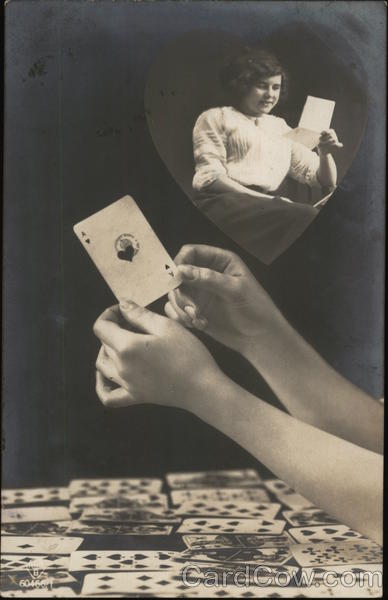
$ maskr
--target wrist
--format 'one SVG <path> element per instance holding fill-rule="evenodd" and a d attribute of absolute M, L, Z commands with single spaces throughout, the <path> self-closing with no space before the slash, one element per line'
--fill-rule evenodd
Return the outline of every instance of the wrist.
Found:
<path fill-rule="evenodd" d="M 318 146 L 318 152 L 319 156 L 324 157 L 326 157 L 330 155 L 331 153 L 331 148 L 327 148 Z"/>
<path fill-rule="evenodd" d="M 231 387 L 235 385 L 217 366 L 198 376 L 194 394 L 187 409 L 201 419 L 210 424 L 213 423 L 219 413 L 223 411 L 225 397 L 229 396 Z"/>
<path fill-rule="evenodd" d="M 293 333 L 293 329 L 280 312 L 278 309 L 271 319 L 267 321 L 266 325 L 259 331 L 250 336 L 246 336 L 240 347 L 240 353 L 258 369 L 262 368 L 267 364 L 275 360 L 279 352 L 284 349 L 292 338 Z"/>

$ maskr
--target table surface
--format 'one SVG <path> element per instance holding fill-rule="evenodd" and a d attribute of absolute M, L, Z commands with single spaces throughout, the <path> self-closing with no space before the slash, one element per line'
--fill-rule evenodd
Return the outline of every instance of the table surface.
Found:
<path fill-rule="evenodd" d="M 174 588 L 167 587 L 166 595 L 170 597 L 193 597 L 206 595 L 216 597 L 236 597 L 237 593 L 243 597 L 368 597 L 381 597 L 381 588 L 377 585 L 364 585 L 361 589 L 359 581 L 360 565 L 367 570 L 369 562 L 371 571 L 381 570 L 381 559 L 367 560 L 360 549 L 360 560 L 348 557 L 347 550 L 359 538 L 360 544 L 372 545 L 374 552 L 373 556 L 380 557 L 380 548 L 356 532 L 353 534 L 349 528 L 341 527 L 347 541 L 336 541 L 334 530 L 339 524 L 327 514 L 319 513 L 317 522 L 302 520 L 310 517 L 309 509 L 304 510 L 301 505 L 306 501 L 291 490 L 279 480 L 258 477 L 258 481 L 248 487 L 240 487 L 241 499 L 222 502 L 223 508 L 218 500 L 209 500 L 208 503 L 213 504 L 215 511 L 198 519 L 202 523 L 209 518 L 221 518 L 219 510 L 224 510 L 227 504 L 233 512 L 234 507 L 250 501 L 244 495 L 249 494 L 250 490 L 261 491 L 266 502 L 256 502 L 266 507 L 268 503 L 279 503 L 280 507 L 275 516 L 270 518 L 282 523 L 283 531 L 276 536 L 282 536 L 283 542 L 272 545 L 293 548 L 300 542 L 300 531 L 314 531 L 314 527 L 325 527 L 332 536 L 326 540 L 332 544 L 340 543 L 336 565 L 329 561 L 330 565 L 324 566 L 327 571 L 347 570 L 358 575 L 351 586 L 346 586 L 341 579 L 335 587 L 330 588 L 322 584 L 322 580 L 314 584 L 316 588 L 298 587 L 294 579 L 290 579 L 287 586 L 271 581 L 270 585 L 259 587 L 250 581 L 249 587 L 237 589 L 233 582 L 229 585 L 219 588 L 204 588 L 203 584 L 177 592 Z M 38 536 L 61 536 L 82 537 L 82 542 L 76 551 L 163 551 L 183 552 L 188 549 L 182 534 L 177 531 L 185 519 L 198 518 L 191 514 L 174 515 L 180 521 L 173 525 L 170 535 L 96 535 L 74 532 L 67 521 L 28 522 L 24 522 L 23 511 L 33 507 L 42 509 L 39 514 L 45 514 L 49 519 L 48 506 L 56 506 L 69 507 L 70 499 L 83 497 L 74 495 L 74 483 L 67 488 L 61 488 L 61 500 L 44 502 L 44 493 L 39 493 L 43 500 L 32 499 L 33 492 L 27 493 L 20 490 L 17 497 L 17 490 L 2 490 L 2 549 L 7 546 L 5 538 L 11 536 L 27 536 L 31 538 Z M 26 579 L 32 580 L 26 569 L 12 568 L 2 560 L 8 556 L 2 551 L 1 588 L 2 596 L 35 596 L 39 590 L 34 587 L 26 588 Z M 91 569 L 87 571 L 71 571 L 72 581 L 63 584 L 55 582 L 51 591 L 46 591 L 43 595 L 61 596 L 80 595 L 89 590 L 83 589 L 85 576 L 91 573 L 104 573 Z M 121 590 L 119 595 L 126 597 L 161 596 L 160 590 L 152 589 L 152 578 L 160 576 L 159 572 L 148 572 L 151 577 L 151 586 L 145 595 L 130 583 L 125 590 Z M 298 562 L 294 551 L 290 550 L 288 559 L 277 567 L 268 566 L 278 572 L 294 566 L 294 571 L 300 573 L 302 567 Z M 225 478 L 217 480 L 217 473 L 208 479 L 214 486 L 207 485 L 206 489 L 215 488 L 228 495 L 227 489 L 236 489 L 238 485 L 228 485 Z M 179 508 L 171 503 L 171 489 L 165 481 L 161 481 L 159 493 L 165 494 L 169 509 L 175 511 Z M 222 564 L 223 568 L 243 570 L 247 563 L 237 563 L 230 560 L 218 560 L 216 564 Z M 185 559 L 191 564 L 196 564 L 213 571 L 215 562 L 197 562 L 197 559 L 191 560 Z M 82 525 L 83 514 L 72 512 L 71 519 Z M 121 495 L 105 487 L 109 494 L 100 494 L 106 497 L 120 499 Z M 303 514 L 293 514 L 297 521 L 291 524 L 287 518 L 288 512 L 293 510 Z M 256 519 L 244 519 L 245 523 L 250 521 L 254 527 L 260 522 Z M 254 565 L 266 566 L 263 561 L 257 562 L 250 560 L 249 564 Z M 42 556 L 30 554 L 29 559 L 39 561 Z M 258 534 L 260 538 L 257 548 L 262 547 L 261 539 L 269 537 Z M 249 535 L 241 534 L 242 546 Z M 108 590 L 104 597 L 113 597 L 114 593 Z M 190 482 L 183 489 L 201 489 L 201 487 L 189 487 Z M 127 495 L 136 498 L 138 489 Z M 223 535 L 225 530 L 221 527 L 216 534 Z M 56 572 L 47 570 L 46 574 L 52 576 Z M 207 509 L 198 508 L 198 502 L 193 502 L 199 511 Z M 236 523 L 237 517 L 232 517 L 228 519 Z M 247 542 L 246 546 L 252 548 L 252 542 Z M 147 510 L 145 503 L 140 509 Z M 181 563 L 177 568 L 182 568 L 184 558 Z M 65 557 L 70 563 L 70 555 Z M 211 530 L 207 530 L 205 534 L 210 534 Z M 20 558 L 22 550 L 18 550 Z M 25 584 L 19 585 L 23 579 Z M 275 490 L 277 484 L 280 490 Z M 109 527 L 112 523 L 103 525 Z M 120 519 L 126 518 L 121 514 Z M 111 569 L 107 574 L 112 575 Z M 315 543 L 314 548 L 320 546 Z M 309 537 L 304 542 L 309 542 Z M 97 506 L 91 506 L 92 510 Z M 225 533 L 225 539 L 229 536 Z"/>

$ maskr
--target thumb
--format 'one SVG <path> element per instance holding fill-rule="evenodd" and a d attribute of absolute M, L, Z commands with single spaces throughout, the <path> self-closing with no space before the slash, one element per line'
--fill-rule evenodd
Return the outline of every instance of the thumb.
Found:
<path fill-rule="evenodd" d="M 237 278 L 233 276 L 210 269 L 188 265 L 178 265 L 178 271 L 182 279 L 182 283 L 189 285 L 201 290 L 212 292 L 212 293 L 224 296 L 232 295 L 236 291 L 237 283 Z"/>
<path fill-rule="evenodd" d="M 132 328 L 136 329 L 142 333 L 155 334 L 159 334 L 166 320 L 166 317 L 161 316 L 145 308 L 138 305 L 134 302 L 130 300 L 121 299 L 119 305 L 121 314 L 125 320 Z"/>

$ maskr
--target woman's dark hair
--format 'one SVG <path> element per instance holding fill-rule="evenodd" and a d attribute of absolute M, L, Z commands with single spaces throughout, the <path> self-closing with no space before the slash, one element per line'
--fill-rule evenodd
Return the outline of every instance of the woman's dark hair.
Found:
<path fill-rule="evenodd" d="M 282 75 L 282 83 L 280 97 L 280 101 L 285 99 L 287 92 L 287 75 L 284 69 L 275 55 L 269 51 L 262 48 L 257 49 L 247 48 L 244 52 L 232 59 L 228 64 L 224 66 L 220 74 L 221 83 L 225 90 L 229 93 L 232 104 L 238 103 L 251 88 L 264 79 L 278 75 Z"/>

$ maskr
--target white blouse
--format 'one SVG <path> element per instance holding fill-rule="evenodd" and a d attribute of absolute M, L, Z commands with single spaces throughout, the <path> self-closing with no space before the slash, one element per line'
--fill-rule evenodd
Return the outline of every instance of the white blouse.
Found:
<path fill-rule="evenodd" d="M 316 175 L 319 167 L 319 156 L 303 145 L 292 141 L 282 136 L 291 130 L 283 118 L 265 114 L 259 117 L 248 117 L 232 107 L 220 107 L 210 109 L 202 113 L 197 120 L 193 132 L 194 159 L 196 167 L 193 182 L 193 189 L 200 191 L 224 174 L 243 185 L 258 185 L 265 191 L 275 191 L 288 175 L 300 182 L 319 187 Z"/>

